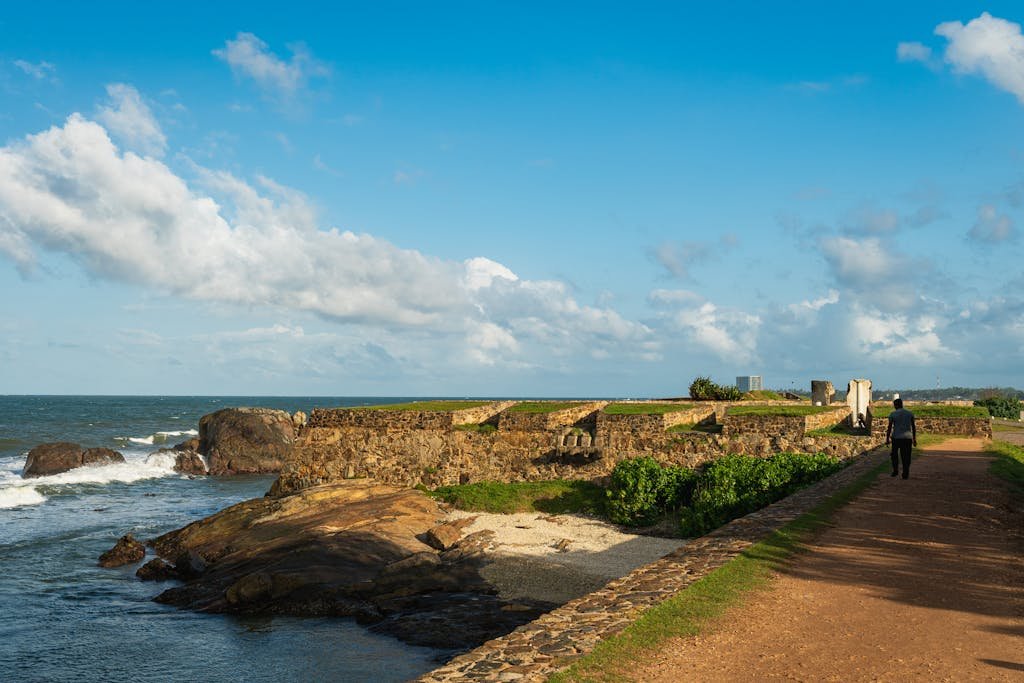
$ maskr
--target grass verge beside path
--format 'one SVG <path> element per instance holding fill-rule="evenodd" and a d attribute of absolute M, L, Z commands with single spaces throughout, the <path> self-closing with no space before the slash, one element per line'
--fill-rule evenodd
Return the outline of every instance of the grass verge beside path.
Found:
<path fill-rule="evenodd" d="M 699 580 L 683 591 L 645 612 L 633 623 L 615 637 L 604 641 L 566 670 L 555 674 L 547 680 L 557 683 L 585 681 L 628 681 L 630 672 L 640 663 L 649 661 L 651 652 L 672 637 L 697 635 L 713 620 L 752 591 L 766 586 L 773 574 L 817 532 L 827 525 L 832 515 L 874 482 L 880 473 L 888 469 L 888 462 L 883 462 L 819 505 L 773 533 L 764 540 L 750 547 L 730 562 Z"/>
<path fill-rule="evenodd" d="M 836 406 L 790 405 L 771 405 L 759 406 L 730 406 L 727 410 L 727 416 L 742 416 L 746 415 L 763 416 L 804 416 L 823 413 L 835 410 Z"/>
<path fill-rule="evenodd" d="M 990 471 L 996 476 L 1005 480 L 1010 484 L 1014 495 L 1019 498 L 1024 498 L 1024 448 L 1002 441 L 994 440 L 985 448 L 988 452 L 994 454 L 996 458 L 990 467 Z"/>

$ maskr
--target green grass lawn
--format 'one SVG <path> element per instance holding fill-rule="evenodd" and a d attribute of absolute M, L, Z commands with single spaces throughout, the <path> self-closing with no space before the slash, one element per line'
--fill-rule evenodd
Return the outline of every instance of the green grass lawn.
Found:
<path fill-rule="evenodd" d="M 805 416 L 827 412 L 835 409 L 835 406 L 791 405 L 772 405 L 768 406 L 730 406 L 727 410 L 727 415 L 734 416 L 752 415 L 763 416 Z"/>
<path fill-rule="evenodd" d="M 604 488 L 590 482 L 579 480 L 555 480 L 550 481 L 505 483 L 493 482 L 482 482 L 463 485 L 445 486 L 425 492 L 431 496 L 462 510 L 506 514 L 537 511 L 553 514 L 578 513 L 596 515 L 603 515 L 606 498 Z"/>
<path fill-rule="evenodd" d="M 990 471 L 997 476 L 1009 482 L 1016 496 L 1024 498 L 1024 448 L 1004 441 L 994 440 L 985 448 L 988 452 L 992 453 L 998 457 L 990 466 Z"/>
<path fill-rule="evenodd" d="M 994 421 L 992 425 L 993 432 L 1024 432 L 1024 423 L 1011 424 Z"/>
<path fill-rule="evenodd" d="M 743 400 L 784 400 L 784 397 L 779 393 L 769 390 L 758 390 L 754 391 L 748 392 L 743 395 Z"/>
<path fill-rule="evenodd" d="M 696 406 L 691 403 L 670 404 L 666 403 L 611 403 L 604 407 L 603 412 L 607 414 L 620 415 L 663 415 L 669 413 L 694 409 Z"/>
<path fill-rule="evenodd" d="M 965 406 L 934 404 L 907 405 L 905 407 L 918 417 L 945 417 L 968 418 L 989 418 L 989 413 L 984 407 L 976 406 Z M 887 405 L 871 405 L 873 417 L 880 418 L 887 417 L 894 409 L 891 404 Z"/>
<path fill-rule="evenodd" d="M 477 401 L 421 401 L 405 403 L 355 407 L 350 409 L 359 410 L 404 411 L 448 412 L 483 406 L 493 402 L 475 400 Z"/>
<path fill-rule="evenodd" d="M 817 532 L 828 524 L 833 513 L 866 488 L 889 466 L 886 461 L 816 507 L 748 549 L 719 569 L 712 572 L 679 593 L 647 611 L 619 634 L 601 642 L 590 652 L 566 670 L 552 676 L 547 680 L 557 683 L 592 681 L 629 681 L 636 666 L 650 661 L 657 650 L 673 637 L 698 635 L 730 607 L 743 601 L 751 592 L 766 587 L 775 572 Z"/>
<path fill-rule="evenodd" d="M 545 414 L 555 412 L 577 406 L 582 405 L 581 403 L 567 402 L 550 402 L 536 401 L 534 402 L 525 402 L 519 403 L 509 408 L 507 412 L 514 413 Z"/>

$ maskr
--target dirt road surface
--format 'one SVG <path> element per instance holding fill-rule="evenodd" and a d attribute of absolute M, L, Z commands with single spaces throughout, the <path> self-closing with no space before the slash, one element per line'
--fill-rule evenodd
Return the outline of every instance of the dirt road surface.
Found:
<path fill-rule="evenodd" d="M 1024 512 L 1010 498 L 1004 483 L 987 473 L 990 460 L 977 440 L 955 439 L 930 448 L 912 464 L 909 480 L 884 475 L 870 488 L 836 514 L 832 526 L 824 531 L 772 581 L 771 587 L 733 609 L 700 637 L 672 639 L 635 678 L 642 681 L 750 681 L 773 680 L 826 681 L 1024 681 Z"/>

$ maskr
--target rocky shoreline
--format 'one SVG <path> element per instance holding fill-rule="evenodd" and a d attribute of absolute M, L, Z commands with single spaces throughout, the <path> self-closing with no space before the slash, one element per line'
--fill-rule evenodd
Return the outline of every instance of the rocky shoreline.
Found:
<path fill-rule="evenodd" d="M 159 556 L 139 570 L 144 576 L 157 561 L 170 568 L 157 578 L 177 577 L 185 583 L 164 591 L 154 600 L 186 609 L 218 613 L 353 617 L 377 632 L 391 634 L 407 643 L 455 651 L 468 650 L 535 618 L 558 604 L 526 597 L 507 598 L 484 576 L 492 532 L 459 533 L 464 524 L 446 522 L 446 512 L 422 492 L 382 485 L 369 480 L 353 480 L 303 490 L 290 496 L 249 500 L 147 542 Z"/>

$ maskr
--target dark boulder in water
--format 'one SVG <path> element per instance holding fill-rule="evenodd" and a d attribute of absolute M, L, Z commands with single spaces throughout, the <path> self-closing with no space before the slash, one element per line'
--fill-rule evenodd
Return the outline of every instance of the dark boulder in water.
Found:
<path fill-rule="evenodd" d="M 210 474 L 217 475 L 244 473 L 277 473 L 291 456 L 296 433 L 292 418 L 287 412 L 266 408 L 228 408 L 203 416 L 199 424 L 199 453 L 208 457 Z"/>
<path fill-rule="evenodd" d="M 199 451 L 200 441 L 198 437 L 193 437 L 173 446 L 173 451 Z"/>
<path fill-rule="evenodd" d="M 154 558 L 143 565 L 136 571 L 136 575 L 140 580 L 147 581 L 162 581 L 181 578 L 175 567 L 161 558 Z"/>
<path fill-rule="evenodd" d="M 120 538 L 114 546 L 109 550 L 100 555 L 99 560 L 99 566 L 107 568 L 113 568 L 137 562 L 143 559 L 145 555 L 145 546 L 134 538 L 131 534 L 126 534 Z"/>
<path fill-rule="evenodd" d="M 33 448 L 28 455 L 22 476 L 28 478 L 57 474 L 88 465 L 100 465 L 125 462 L 124 457 L 118 452 L 105 448 L 84 448 L 78 444 L 66 442 L 54 442 L 41 444 Z"/>

